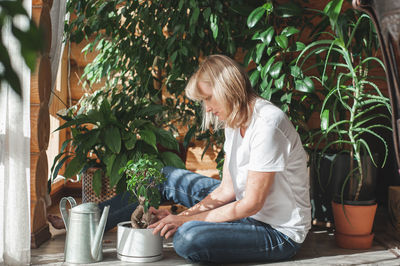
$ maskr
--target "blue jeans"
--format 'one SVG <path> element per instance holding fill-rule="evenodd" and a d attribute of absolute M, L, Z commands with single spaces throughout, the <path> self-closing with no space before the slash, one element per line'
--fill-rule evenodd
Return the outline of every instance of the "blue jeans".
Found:
<path fill-rule="evenodd" d="M 238 262 L 245 262 L 274 261 L 288 259 L 295 255 L 301 244 L 295 242 L 285 235 L 274 229 L 269 225 L 248 217 L 236 221 L 219 223 L 215 223 L 199 221 L 193 221 L 187 222 L 180 227 L 178 229 L 174 235 L 173 242 L 176 253 L 190 262 L 215 262 L 219 263 Z M 167 180 L 161 188 L 162 198 L 163 201 L 170 200 L 187 207 L 191 207 L 203 199 L 219 185 L 220 181 L 184 170 L 166 166 L 163 170 Z M 109 201 L 106 205 L 111 205 L 107 226 L 106 228 L 111 228 L 121 221 L 125 221 L 130 219 L 130 215 L 136 206 L 136 204 L 129 204 L 129 196 L 120 195 Z M 107 203 L 100 203 L 102 208 Z"/>

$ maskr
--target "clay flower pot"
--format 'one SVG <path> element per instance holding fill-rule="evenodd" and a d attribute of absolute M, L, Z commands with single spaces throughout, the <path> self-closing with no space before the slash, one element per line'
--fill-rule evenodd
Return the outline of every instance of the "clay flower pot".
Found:
<path fill-rule="evenodd" d="M 162 250 L 163 246 L 162 239 L 159 235 L 153 235 L 153 229 L 136 229 L 131 227 L 130 221 L 126 221 L 118 224 L 117 231 L 117 256 L 120 260 L 130 262 L 153 262 L 162 259 Z"/>
<path fill-rule="evenodd" d="M 353 205 L 337 203 L 332 200 L 332 206 L 335 224 L 335 242 L 340 247 L 350 249 L 367 249 L 371 248 L 374 235 L 375 234 L 371 233 L 377 206 L 377 204 L 363 205 Z"/>

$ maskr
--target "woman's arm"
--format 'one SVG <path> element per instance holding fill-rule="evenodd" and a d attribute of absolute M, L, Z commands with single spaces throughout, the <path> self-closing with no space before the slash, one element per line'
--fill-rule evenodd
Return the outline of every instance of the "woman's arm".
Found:
<path fill-rule="evenodd" d="M 192 207 L 178 215 L 182 216 L 188 216 L 207 211 L 217 208 L 231 202 L 235 199 L 235 195 L 234 191 L 231 177 L 225 160 L 223 167 L 223 177 L 220 185 L 206 197 L 201 201 Z"/>
<path fill-rule="evenodd" d="M 178 216 L 170 215 L 148 227 L 154 228 L 153 234 L 160 232 L 161 236 L 165 236 L 167 238 L 173 235 L 180 225 L 188 221 L 197 220 L 197 221 L 220 222 L 231 221 L 236 220 L 253 215 L 259 211 L 263 206 L 274 180 L 275 172 L 261 172 L 249 171 L 246 186 L 245 195 L 243 199 L 225 204 L 217 208 L 207 210 L 182 216 Z"/>
<path fill-rule="evenodd" d="M 274 180 L 275 172 L 261 172 L 249 171 L 246 186 L 245 195 L 243 199 L 236 201 L 230 203 L 215 209 L 200 213 L 190 216 L 190 220 L 196 220 L 212 222 L 221 222 L 237 220 L 243 218 L 256 214 L 263 206 Z"/>

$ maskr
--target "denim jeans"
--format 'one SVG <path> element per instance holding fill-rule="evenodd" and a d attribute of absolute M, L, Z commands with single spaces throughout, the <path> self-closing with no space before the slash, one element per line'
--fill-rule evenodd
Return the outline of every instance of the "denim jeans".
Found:
<path fill-rule="evenodd" d="M 252 262 L 284 260 L 294 256 L 301 245 L 295 242 L 285 235 L 274 229 L 269 225 L 248 217 L 235 221 L 229 222 L 217 223 L 198 221 L 190 221 L 185 223 L 179 228 L 174 235 L 173 240 L 174 247 L 177 254 L 189 261 L 194 262 L 212 262 L 217 263 L 240 262 Z M 172 201 L 187 207 L 191 207 L 203 199 L 219 185 L 220 181 L 185 170 L 166 166 L 163 170 L 167 180 L 161 188 L 162 201 Z M 129 197 L 126 195 L 119 195 L 109 201 L 100 204 L 102 209 L 105 205 L 110 205 L 110 212 L 107 224 L 106 229 L 110 229 L 119 222 L 129 220 L 131 212 L 135 209 L 136 204 L 129 203 Z"/>

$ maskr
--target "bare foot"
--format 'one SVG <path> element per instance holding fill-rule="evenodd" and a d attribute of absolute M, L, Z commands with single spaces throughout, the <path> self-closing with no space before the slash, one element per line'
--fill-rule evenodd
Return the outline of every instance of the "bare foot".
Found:
<path fill-rule="evenodd" d="M 55 216 L 57 215 L 48 214 L 47 217 L 47 219 L 55 229 L 65 229 L 65 225 L 61 217 Z"/>

